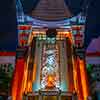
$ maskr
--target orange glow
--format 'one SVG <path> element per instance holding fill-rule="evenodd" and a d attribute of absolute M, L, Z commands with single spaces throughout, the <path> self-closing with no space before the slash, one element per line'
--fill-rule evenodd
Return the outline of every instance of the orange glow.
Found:
<path fill-rule="evenodd" d="M 25 73 L 24 75 L 25 79 L 24 88 L 24 92 L 27 93 L 28 91 L 28 79 L 29 75 L 28 70 L 29 61 L 29 57 L 28 56 L 27 60 Z"/>
<path fill-rule="evenodd" d="M 50 75 L 47 77 L 47 87 L 52 88 L 50 87 L 54 87 L 54 78 L 55 80 L 54 76 Z"/>
<path fill-rule="evenodd" d="M 33 69 L 33 83 L 35 81 L 36 77 L 36 64 L 34 64 Z"/>
<path fill-rule="evenodd" d="M 32 79 L 33 84 L 36 78 L 37 65 L 36 62 L 37 64 L 37 56 L 35 54 L 34 61 L 33 67 L 33 71 L 32 75 L 33 73 L 32 78 Z"/>
<path fill-rule="evenodd" d="M 52 76 L 48 76 L 48 82 L 52 82 L 53 81 L 53 77 Z"/>
<path fill-rule="evenodd" d="M 67 35 L 67 37 L 70 39 L 71 45 L 73 42 L 72 36 L 73 37 L 71 32 L 70 31 Z"/>
<path fill-rule="evenodd" d="M 30 80 L 28 83 L 27 92 L 32 92 L 32 82 Z"/>
<path fill-rule="evenodd" d="M 31 73 L 32 72 L 28 71 L 27 83 L 25 91 L 25 93 L 30 92 L 32 92 L 32 80 L 30 79 L 31 77 Z"/>
<path fill-rule="evenodd" d="M 83 98 L 83 94 L 81 81 L 80 70 L 79 66 L 79 62 L 77 58 L 75 59 L 74 60 L 74 71 L 73 69 L 74 73 L 74 77 L 73 75 L 74 79 L 74 81 L 75 89 L 77 93 L 78 97 L 78 100 L 85 100 Z"/>
<path fill-rule="evenodd" d="M 26 85 L 27 83 L 27 79 L 28 73 L 27 64 L 25 62 L 25 68 L 23 81 L 23 92 L 25 92 Z"/>
<path fill-rule="evenodd" d="M 87 98 L 89 95 L 89 91 L 88 87 L 87 78 L 85 70 L 85 64 L 84 60 L 79 59 L 80 69 L 81 75 L 81 79 L 83 92 L 84 100 L 87 100 Z"/>

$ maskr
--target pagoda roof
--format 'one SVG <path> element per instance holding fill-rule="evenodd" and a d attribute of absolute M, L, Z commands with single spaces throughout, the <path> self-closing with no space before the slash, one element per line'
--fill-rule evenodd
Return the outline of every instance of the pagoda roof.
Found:
<path fill-rule="evenodd" d="M 81 13 L 82 6 L 84 2 L 84 0 L 76 0 L 78 1 L 70 0 L 21 0 L 21 1 L 23 8 L 24 13 L 29 15 L 29 16 L 33 17 L 37 19 L 51 21 L 63 20 L 65 18 L 69 18 L 73 16 L 76 16 L 80 11 Z"/>
<path fill-rule="evenodd" d="M 40 1 L 37 5 L 35 9 L 32 10 L 30 14 L 31 14 L 31 16 L 38 19 L 46 20 L 50 21 L 49 20 L 51 21 L 52 20 L 61 20 L 65 18 L 68 18 L 72 16 L 71 12 L 70 12 L 68 7 L 66 5 L 64 1 L 65 0 L 54 0 L 56 1 L 52 0 L 40 0 Z"/>

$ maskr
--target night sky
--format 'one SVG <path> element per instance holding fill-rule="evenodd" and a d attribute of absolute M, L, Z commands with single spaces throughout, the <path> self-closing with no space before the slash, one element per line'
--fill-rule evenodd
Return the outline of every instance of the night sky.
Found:
<path fill-rule="evenodd" d="M 16 50 L 17 40 L 17 32 L 16 25 L 17 27 L 16 18 L 16 10 L 15 1 L 13 0 L 2 0 L 2 2 L 0 4 L 0 50 L 10 51 L 14 51 Z M 86 31 L 85 32 L 85 44 L 86 46 L 90 43 L 91 39 L 96 37 L 100 36 L 100 11 L 99 13 L 100 5 L 100 0 L 90 0 L 91 2 L 88 8 L 87 13 Z M 73 13 L 77 13 L 80 9 L 81 11 L 81 6 L 77 6 L 81 4 L 82 4 L 82 0 L 70 0 L 70 5 L 71 3 L 70 8 L 73 12 Z M 29 7 L 31 6 L 29 5 L 33 3 L 29 2 L 27 6 L 27 8 Z M 25 0 L 27 1 L 33 1 L 31 0 Z M 30 9 L 32 8 L 28 8 Z"/>
<path fill-rule="evenodd" d="M 100 10 L 99 12 L 100 8 L 100 0 L 91 0 L 91 2 L 88 8 L 87 13 L 86 29 L 85 34 L 85 40 L 86 48 L 87 46 L 90 42 L 92 38 L 98 38 L 96 37 L 100 36 Z"/>
<path fill-rule="evenodd" d="M 15 7 L 15 1 L 13 0 L 2 0 L 2 2 L 0 2 L 0 50 L 14 51 L 16 47 L 16 38 L 17 40 L 16 36 L 17 38 L 16 25 L 16 7 L 15 9 L 16 5 Z"/>

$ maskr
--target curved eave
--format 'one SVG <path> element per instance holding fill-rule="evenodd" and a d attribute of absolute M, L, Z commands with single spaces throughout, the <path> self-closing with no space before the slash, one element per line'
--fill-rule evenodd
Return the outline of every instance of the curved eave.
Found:
<path fill-rule="evenodd" d="M 64 27 L 71 26 L 71 23 L 73 23 L 77 24 L 81 22 L 76 23 L 77 21 L 77 17 L 79 21 L 79 17 L 81 17 L 81 14 L 78 14 L 77 16 L 70 18 L 66 18 L 62 20 L 56 21 L 47 21 L 41 20 L 34 18 L 33 18 L 29 16 L 25 15 L 26 18 L 24 19 L 28 20 L 26 21 L 32 24 L 32 26 L 38 26 L 39 28 L 42 27 L 46 27 L 53 28 L 51 27 L 55 28 L 58 28 L 63 26 Z M 81 21 L 82 25 L 85 21 L 84 20 L 86 19 L 82 19 Z"/>

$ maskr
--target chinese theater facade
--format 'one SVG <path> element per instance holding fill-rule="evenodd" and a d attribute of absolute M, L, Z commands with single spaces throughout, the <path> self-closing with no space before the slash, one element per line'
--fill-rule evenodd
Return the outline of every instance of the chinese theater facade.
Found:
<path fill-rule="evenodd" d="M 80 100 L 86 100 L 89 95 L 89 90 L 87 77 L 85 60 L 83 44 L 84 37 L 84 33 L 81 31 L 84 27 L 84 25 L 73 25 L 66 28 L 58 28 L 54 29 L 44 28 L 35 28 L 30 25 L 18 25 L 19 35 L 18 33 L 19 40 L 19 44 L 17 49 L 16 66 L 15 70 L 13 83 L 12 88 L 12 94 L 14 98 L 17 97 L 13 100 L 22 100 L 22 96 L 27 100 L 32 100 L 30 99 L 37 100 L 50 100 L 48 99 L 57 100 L 64 100 L 67 98 L 68 100 L 72 100 L 72 98 L 77 98 Z M 76 34 L 73 34 L 75 30 Z"/>
<path fill-rule="evenodd" d="M 16 51 L 16 61 L 14 73 L 13 78 L 11 96 L 12 94 L 12 100 L 86 100 L 90 96 L 86 69 L 86 65 L 84 47 L 84 24 L 85 18 L 80 12 L 80 14 L 74 17 L 61 21 L 57 21 L 58 19 L 54 21 L 52 19 L 56 17 L 57 19 L 57 15 L 54 15 L 51 20 L 47 21 L 42 20 L 29 17 L 30 16 L 22 15 L 18 15 L 18 45 Z M 32 15 L 33 16 L 37 16 L 36 13 L 35 14 L 33 10 Z M 50 18 L 44 14 L 44 15 L 41 17 L 46 16 L 45 18 Z M 37 11 L 39 10 L 35 10 L 35 12 Z M 24 21 L 22 20 L 24 17 Z"/>

